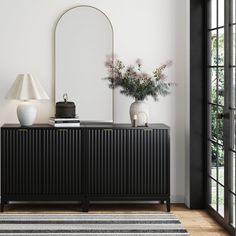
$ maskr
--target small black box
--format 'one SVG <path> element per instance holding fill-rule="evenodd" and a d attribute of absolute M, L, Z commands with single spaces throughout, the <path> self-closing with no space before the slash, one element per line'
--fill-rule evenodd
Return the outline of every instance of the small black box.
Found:
<path fill-rule="evenodd" d="M 57 102 L 56 105 L 56 112 L 55 117 L 58 118 L 75 118 L 76 114 L 75 113 L 75 103 L 73 102 L 69 102 L 66 101 L 62 102 Z"/>

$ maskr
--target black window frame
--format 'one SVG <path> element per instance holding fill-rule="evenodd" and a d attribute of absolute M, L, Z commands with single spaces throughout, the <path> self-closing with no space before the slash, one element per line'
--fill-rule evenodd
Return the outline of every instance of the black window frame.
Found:
<path fill-rule="evenodd" d="M 208 21 L 209 14 L 207 5 L 209 0 L 190 0 L 190 208 L 195 209 L 207 209 L 210 214 L 225 228 L 233 235 L 235 235 L 235 230 L 225 223 L 229 220 L 222 220 L 215 212 L 208 208 L 208 199 L 209 195 L 207 192 L 207 178 L 208 158 L 206 158 L 208 155 L 208 125 L 207 121 L 208 117 L 208 92 L 209 86 L 207 78 L 208 78 L 208 71 L 207 67 L 208 63 L 208 50 L 207 52 L 208 44 L 208 30 L 207 28 L 209 20 Z M 230 39 L 228 26 L 225 31 L 226 36 L 225 45 L 227 51 L 226 54 L 229 55 L 226 60 L 224 68 L 226 74 L 224 75 L 229 77 L 230 69 L 226 68 L 229 64 L 230 56 L 229 49 L 229 41 Z M 225 119 L 224 128 L 230 130 L 229 128 L 232 124 L 232 119 Z M 227 138 L 226 142 L 229 147 L 230 145 L 230 138 Z M 228 204 L 229 199 L 225 199 L 226 205 Z M 227 19 L 225 19 L 225 25 L 228 25 Z M 227 161 L 226 161 L 225 165 L 231 164 Z M 229 12 L 230 7 L 226 6 Z M 229 181 L 226 185 L 230 185 Z M 227 11 L 226 15 L 230 13 Z M 230 85 L 227 83 L 226 87 Z M 226 107 L 229 104 L 225 104 Z"/>

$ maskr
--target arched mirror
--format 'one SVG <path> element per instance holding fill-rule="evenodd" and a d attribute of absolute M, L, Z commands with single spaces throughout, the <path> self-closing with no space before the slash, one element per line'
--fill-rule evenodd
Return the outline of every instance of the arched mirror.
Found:
<path fill-rule="evenodd" d="M 62 101 L 63 94 L 67 92 L 69 100 L 75 102 L 76 107 L 76 111 L 81 121 L 90 121 L 113 122 L 113 91 L 108 88 L 107 81 L 102 78 L 109 76 L 104 63 L 107 55 L 113 55 L 113 29 L 111 23 L 106 15 L 96 8 L 88 6 L 79 6 L 70 9 L 63 14 L 58 21 L 55 31 L 55 101 Z"/>

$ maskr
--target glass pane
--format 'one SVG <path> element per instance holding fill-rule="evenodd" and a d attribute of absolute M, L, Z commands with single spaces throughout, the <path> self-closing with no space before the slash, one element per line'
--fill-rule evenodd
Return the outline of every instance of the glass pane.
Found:
<path fill-rule="evenodd" d="M 222 145 L 223 145 L 223 136 L 224 120 L 217 117 L 219 114 L 223 113 L 223 107 L 222 107 L 215 105 L 211 105 L 209 106 L 210 110 L 210 118 L 209 123 L 211 124 L 210 129 L 211 129 L 210 134 L 210 138 L 216 142 L 217 142 Z"/>
<path fill-rule="evenodd" d="M 224 69 L 220 68 L 218 70 L 218 104 L 223 105 L 224 105 Z"/>
<path fill-rule="evenodd" d="M 216 15 L 217 11 L 217 0 L 211 0 L 210 9 L 212 10 L 210 11 L 211 17 L 210 28 L 216 28 L 217 26 L 217 13 Z"/>
<path fill-rule="evenodd" d="M 235 214 L 236 210 L 235 212 L 235 206 L 236 198 L 234 195 L 233 197 L 233 204 L 232 202 L 233 208 L 233 225 L 235 228 L 236 220 L 236 212 Z"/>
<path fill-rule="evenodd" d="M 216 73 L 217 69 L 216 68 L 212 68 L 211 70 L 210 68 L 210 74 L 211 82 L 211 86 L 210 84 L 211 88 L 210 101 L 213 103 L 217 103 L 217 78 Z"/>
<path fill-rule="evenodd" d="M 235 195 L 234 195 L 230 193 L 229 195 L 230 199 L 230 208 L 229 206 L 230 210 L 230 222 L 233 226 L 234 228 L 235 226 L 235 197 L 236 199 Z"/>
<path fill-rule="evenodd" d="M 218 131 L 218 127 L 217 118 L 218 109 L 216 105 L 211 105 L 213 106 L 209 106 L 211 107 L 210 113 L 211 133 L 211 138 L 215 141 L 217 142 L 218 134 L 217 135 Z"/>
<path fill-rule="evenodd" d="M 233 96 L 234 104 L 234 108 L 236 108 L 236 70 L 234 67 L 233 69 L 233 89 L 232 87 L 233 91 Z"/>
<path fill-rule="evenodd" d="M 216 187 L 217 189 L 217 185 L 216 181 L 215 181 L 211 179 L 210 180 L 210 186 L 211 192 L 210 203 L 211 207 L 215 209 L 216 211 L 217 207 L 217 199 L 216 195 L 217 191 Z"/>
<path fill-rule="evenodd" d="M 235 152 L 236 150 L 236 112 L 234 112 L 234 135 L 233 140 L 234 138 L 233 143 L 233 148 Z"/>
<path fill-rule="evenodd" d="M 224 66 L 224 29 L 219 29 L 218 34 L 218 65 L 223 66 Z"/>
<path fill-rule="evenodd" d="M 218 211 L 220 214 L 220 215 L 224 217 L 224 187 L 222 187 L 222 186 L 218 184 Z"/>
<path fill-rule="evenodd" d="M 219 27 L 224 25 L 224 0 L 218 0 L 218 25 Z"/>
<path fill-rule="evenodd" d="M 231 152 L 231 157 L 230 155 L 231 161 L 230 159 L 231 174 L 232 172 L 231 179 L 231 185 L 230 190 L 234 193 L 236 193 L 235 190 L 235 169 L 236 171 L 235 167 L 236 169 L 235 162 L 235 155 L 236 157 L 235 153 Z"/>
<path fill-rule="evenodd" d="M 218 127 L 217 125 L 218 139 L 218 143 L 222 144 L 223 146 L 223 135 L 224 123 L 224 119 L 217 119 L 217 123 Z M 223 107 L 218 107 L 218 112 L 219 114 L 223 114 L 224 110 L 223 111 Z"/>
<path fill-rule="evenodd" d="M 236 52 L 235 42 L 236 38 L 235 37 L 236 30 L 236 26 L 234 25 L 230 27 L 231 33 L 232 34 L 231 37 L 232 44 L 231 47 L 232 51 L 231 49 L 232 53 L 231 58 L 231 65 L 235 65 L 236 63 L 235 52 L 236 54 L 235 50 Z"/>
<path fill-rule="evenodd" d="M 236 23 L 235 15 L 236 11 L 236 0 L 232 0 L 233 5 L 232 10 L 232 19 L 233 17 L 232 22 L 232 23 Z"/>
<path fill-rule="evenodd" d="M 214 30 L 209 33 L 210 41 L 211 54 L 210 59 L 210 63 L 212 66 L 216 66 L 217 64 L 217 32 L 218 31 Z"/>
<path fill-rule="evenodd" d="M 224 151 L 223 147 L 222 147 L 218 145 L 218 181 L 222 184 L 224 185 Z"/>
<path fill-rule="evenodd" d="M 236 107 L 235 104 L 236 106 L 236 95 L 235 97 L 236 93 L 236 90 L 235 83 L 236 85 L 235 80 L 235 68 L 231 68 L 231 72 L 230 70 L 232 81 L 232 86 L 231 91 L 232 97 L 231 104 L 230 106 L 234 108 Z"/>
<path fill-rule="evenodd" d="M 211 159 L 211 164 L 210 175 L 215 179 L 217 179 L 217 154 L 218 150 L 217 149 L 217 145 L 211 142 L 210 147 L 211 153 L 210 151 Z"/>

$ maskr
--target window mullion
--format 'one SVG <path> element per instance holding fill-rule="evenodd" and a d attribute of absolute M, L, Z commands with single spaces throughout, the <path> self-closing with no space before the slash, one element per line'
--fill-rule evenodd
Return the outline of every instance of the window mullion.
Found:
<path fill-rule="evenodd" d="M 230 165 L 229 167 L 230 161 L 230 145 L 232 138 L 232 129 L 230 120 L 232 119 L 231 117 L 229 108 L 230 106 L 231 92 L 230 94 L 231 89 L 230 68 L 230 34 L 229 25 L 230 23 L 229 19 L 230 11 L 230 1 L 232 0 L 224 0 L 225 7 L 224 20 L 224 75 L 224 87 L 225 85 L 224 102 L 225 103 L 224 112 L 226 114 L 228 114 L 224 120 L 224 158 L 225 166 L 224 164 L 225 172 L 224 170 L 225 188 L 224 195 L 225 211 L 224 213 L 225 217 L 225 221 L 229 226 L 230 222 L 230 201 L 229 197 L 230 169 Z"/>

